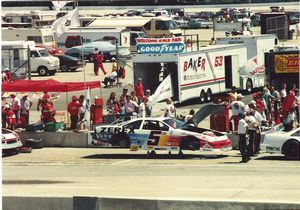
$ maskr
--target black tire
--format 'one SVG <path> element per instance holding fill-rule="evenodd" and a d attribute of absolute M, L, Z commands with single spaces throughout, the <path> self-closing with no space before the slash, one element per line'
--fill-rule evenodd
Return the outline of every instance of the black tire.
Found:
<path fill-rule="evenodd" d="M 253 90 L 253 83 L 251 79 L 248 79 L 246 82 L 246 92 L 249 94 L 251 94 Z"/>
<path fill-rule="evenodd" d="M 30 147 L 34 149 L 42 149 L 44 146 L 44 141 L 41 139 L 38 140 L 34 139 L 27 139 L 25 142 L 25 146 L 28 147 Z"/>
<path fill-rule="evenodd" d="M 46 68 L 48 67 L 42 66 L 38 68 L 38 72 L 39 76 L 46 76 L 48 73 L 48 69 Z"/>
<path fill-rule="evenodd" d="M 65 64 L 60 67 L 60 68 L 62 72 L 66 72 L 69 71 L 69 67 Z"/>
<path fill-rule="evenodd" d="M 194 151 L 195 150 L 199 150 L 199 142 L 196 138 L 191 136 L 186 136 L 188 137 L 184 137 L 181 142 L 180 146 L 180 150 L 190 150 Z"/>
<path fill-rule="evenodd" d="M 201 90 L 199 98 L 199 100 L 201 104 L 204 103 L 205 103 L 206 98 L 205 100 L 206 96 L 204 90 Z"/>
<path fill-rule="evenodd" d="M 50 76 L 52 76 L 56 74 L 56 70 L 51 70 L 53 71 L 48 71 Z"/>
<path fill-rule="evenodd" d="M 212 100 L 212 92 L 210 88 L 209 88 L 206 93 L 206 102 L 211 102 Z"/>
<path fill-rule="evenodd" d="M 296 140 L 290 139 L 292 140 L 288 140 L 283 146 L 283 153 L 287 159 L 292 160 L 300 160 L 300 143 Z"/>

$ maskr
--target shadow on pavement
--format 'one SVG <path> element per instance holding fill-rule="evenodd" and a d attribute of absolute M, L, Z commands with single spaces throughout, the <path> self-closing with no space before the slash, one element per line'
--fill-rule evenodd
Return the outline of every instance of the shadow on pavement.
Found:
<path fill-rule="evenodd" d="M 254 159 L 257 160 L 274 160 L 279 161 L 277 160 L 284 161 L 298 161 L 296 160 L 290 160 L 288 159 L 284 156 L 264 156 L 262 157 L 258 157 Z"/>
<path fill-rule="evenodd" d="M 176 154 L 168 155 L 170 154 L 158 154 L 153 156 L 149 156 L 146 154 L 94 154 L 96 155 L 92 155 L 83 157 L 81 158 L 90 159 L 216 159 L 225 158 L 229 156 L 227 155 L 193 155 L 189 154 L 180 156 Z"/>

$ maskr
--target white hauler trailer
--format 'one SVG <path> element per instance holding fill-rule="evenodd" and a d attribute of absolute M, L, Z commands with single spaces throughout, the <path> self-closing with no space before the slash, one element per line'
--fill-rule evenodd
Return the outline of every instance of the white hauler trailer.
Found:
<path fill-rule="evenodd" d="M 179 42 L 184 40 L 180 37 L 174 38 L 148 39 L 137 39 L 138 43 L 138 54 L 133 55 L 133 63 L 134 81 L 138 78 L 142 78 L 145 89 L 150 89 L 153 93 L 160 83 L 170 74 L 173 88 L 173 100 L 180 103 L 189 99 L 195 98 L 199 98 L 201 102 L 210 101 L 212 94 L 224 93 L 233 86 L 239 87 L 239 73 L 247 61 L 247 50 L 245 45 L 225 45 L 201 47 L 199 51 L 191 52 L 184 52 L 183 44 Z"/>
<path fill-rule="evenodd" d="M 216 45 L 224 45 L 233 44 L 231 45 L 239 44 L 243 44 L 247 46 L 247 61 L 245 67 L 241 69 L 240 74 L 240 88 L 249 92 L 251 92 L 253 88 L 259 88 L 265 86 L 265 53 L 275 49 L 275 47 L 279 45 L 278 39 L 277 39 L 276 35 L 269 34 L 265 35 L 240 36 L 224 37 L 216 39 Z"/>
<path fill-rule="evenodd" d="M 75 46 L 79 46 L 83 44 L 87 44 L 91 42 L 103 40 L 110 41 L 114 43 L 114 45 L 117 39 L 117 41 L 119 46 L 130 47 L 130 31 L 124 28 L 105 28 L 107 29 L 99 28 L 78 27 L 76 28 L 71 28 L 55 39 L 58 47 L 65 50 L 68 48 L 74 47 Z"/>

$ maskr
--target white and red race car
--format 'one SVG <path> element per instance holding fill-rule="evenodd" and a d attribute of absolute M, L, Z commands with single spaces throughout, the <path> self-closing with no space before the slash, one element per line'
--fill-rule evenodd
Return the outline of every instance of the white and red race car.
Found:
<path fill-rule="evenodd" d="M 2 154 L 5 154 L 9 152 L 13 152 L 18 153 L 18 149 L 23 146 L 19 136 L 16 132 L 12 131 L 11 130 L 2 128 L 2 134 L 1 132 L 2 140 Z"/>

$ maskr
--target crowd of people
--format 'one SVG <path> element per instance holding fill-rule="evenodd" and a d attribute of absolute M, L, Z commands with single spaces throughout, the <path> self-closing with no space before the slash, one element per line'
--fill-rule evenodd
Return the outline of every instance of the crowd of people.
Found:
<path fill-rule="evenodd" d="M 242 162 L 248 162 L 251 156 L 255 156 L 259 153 L 259 149 L 261 136 L 261 129 L 264 127 L 271 127 L 282 123 L 284 130 L 289 131 L 297 127 L 300 123 L 299 119 L 300 99 L 295 85 L 293 85 L 288 92 L 287 89 L 287 85 L 283 83 L 280 90 L 277 90 L 273 87 L 264 87 L 262 92 L 257 92 L 252 95 L 252 100 L 247 105 L 243 101 L 243 95 L 237 92 L 236 88 L 234 86 L 229 94 L 230 108 L 232 111 L 232 115 L 229 121 L 233 121 L 233 131 L 239 135 L 239 148 L 242 155 Z M 248 145 L 245 137 L 249 137 Z"/>

